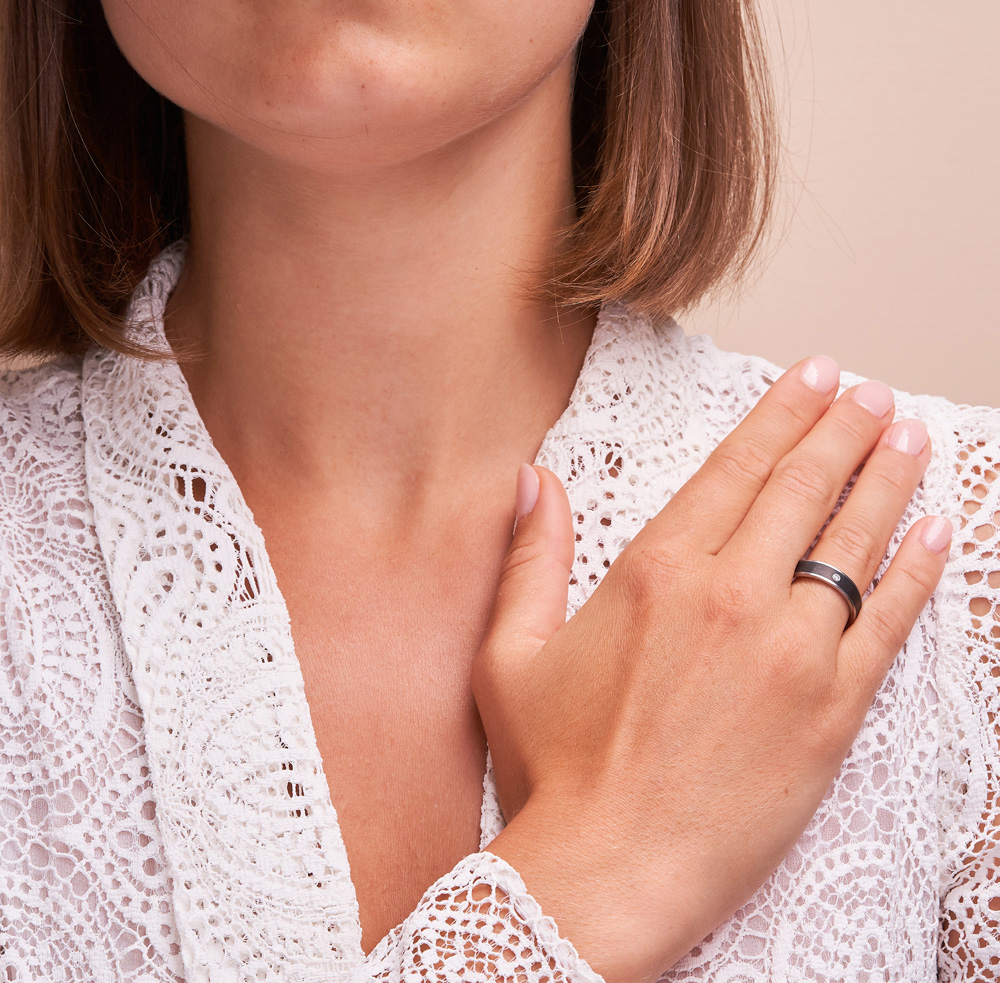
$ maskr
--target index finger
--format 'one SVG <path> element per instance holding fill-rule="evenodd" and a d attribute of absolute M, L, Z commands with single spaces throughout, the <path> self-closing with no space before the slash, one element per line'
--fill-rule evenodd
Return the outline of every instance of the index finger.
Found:
<path fill-rule="evenodd" d="M 777 379 L 745 418 L 718 446 L 699 470 L 675 495 L 665 508 L 647 524 L 648 535 L 663 534 L 682 541 L 699 551 L 715 554 L 726 544 L 740 525 L 779 461 L 803 439 L 831 405 L 838 389 L 840 371 L 836 361 L 825 356 L 813 356 L 794 365 Z"/>

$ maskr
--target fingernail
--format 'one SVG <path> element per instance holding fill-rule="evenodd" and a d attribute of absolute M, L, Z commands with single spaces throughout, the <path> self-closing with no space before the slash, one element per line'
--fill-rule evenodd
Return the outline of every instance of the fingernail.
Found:
<path fill-rule="evenodd" d="M 953 526 L 949 519 L 939 516 L 926 523 L 921 532 L 921 541 L 928 550 L 935 553 L 943 553 L 950 544 L 953 533 Z"/>
<path fill-rule="evenodd" d="M 516 519 L 520 520 L 532 511 L 537 501 L 540 488 L 539 478 L 533 467 L 526 463 L 522 463 L 518 468 L 516 491 Z"/>
<path fill-rule="evenodd" d="M 893 423 L 886 432 L 886 441 L 890 447 L 912 456 L 918 456 L 927 444 L 928 436 L 926 428 L 919 420 L 904 420 Z"/>
<path fill-rule="evenodd" d="M 824 395 L 828 394 L 836 388 L 839 382 L 840 372 L 839 366 L 836 361 L 826 356 L 813 356 L 801 367 L 801 376 L 806 385 L 812 389 Z"/>
<path fill-rule="evenodd" d="M 863 383 L 853 390 L 852 399 L 877 418 L 883 418 L 894 405 L 894 397 L 891 389 L 883 383 L 872 380 Z"/>

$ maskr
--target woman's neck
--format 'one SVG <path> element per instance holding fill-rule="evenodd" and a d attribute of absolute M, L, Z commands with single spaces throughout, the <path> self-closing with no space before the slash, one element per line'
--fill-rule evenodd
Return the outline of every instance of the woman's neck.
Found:
<path fill-rule="evenodd" d="M 501 480 L 507 495 L 517 462 L 531 456 L 569 398 L 593 329 L 593 311 L 560 313 L 552 301 L 531 296 L 531 284 L 542 276 L 573 208 L 568 111 L 571 64 L 553 74 L 513 111 L 455 143 L 413 161 L 322 173 L 263 153 L 195 117 L 187 121 L 193 235 L 185 269 L 167 309 L 167 332 L 173 341 L 196 343 L 208 357 L 183 365 L 195 401 L 221 452 L 242 481 L 254 481 L 261 496 L 292 482 L 319 502 L 347 492 L 374 512 L 400 518 L 463 487 L 472 496 Z"/>

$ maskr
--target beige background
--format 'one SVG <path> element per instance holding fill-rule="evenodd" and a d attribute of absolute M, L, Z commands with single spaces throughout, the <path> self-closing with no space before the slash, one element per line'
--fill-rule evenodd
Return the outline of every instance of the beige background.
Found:
<path fill-rule="evenodd" d="M 1000 405 L 1000 319 L 997 315 L 1000 257 L 1000 54 L 1000 3 L 976 0 L 944 5 L 920 0 L 760 0 L 772 51 L 772 63 L 787 146 L 776 228 L 764 274 L 735 302 L 713 301 L 679 319 L 688 330 L 709 333 L 722 348 L 763 355 L 784 366 L 814 351 L 830 354 L 846 369 L 881 378 L 900 389 L 944 395 L 955 401 Z"/>
<path fill-rule="evenodd" d="M 964 0 L 948 5 L 922 0 L 759 0 L 768 36 L 786 148 L 775 233 L 764 258 L 764 273 L 736 301 L 714 298 L 680 318 L 687 330 L 709 333 L 721 348 L 764 355 L 783 366 L 816 351 L 833 355 L 846 369 L 882 379 L 899 388 L 943 395 L 955 401 L 1000 406 L 1000 328 L 996 300 L 1000 262 L 1000 54 L 1000 4 L 992 0 Z"/>

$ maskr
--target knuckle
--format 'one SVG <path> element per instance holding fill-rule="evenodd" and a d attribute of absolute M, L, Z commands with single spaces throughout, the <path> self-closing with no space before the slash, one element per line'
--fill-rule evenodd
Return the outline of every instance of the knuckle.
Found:
<path fill-rule="evenodd" d="M 782 462 L 775 470 L 774 478 L 783 492 L 793 499 L 811 503 L 832 501 L 840 490 L 834 487 L 834 479 L 821 463 L 808 459 L 796 458 Z"/>
<path fill-rule="evenodd" d="M 802 639 L 787 628 L 771 636 L 764 664 L 769 677 L 784 685 L 790 680 L 796 679 L 801 668 L 803 653 Z"/>
<path fill-rule="evenodd" d="M 910 626 L 907 619 L 902 616 L 897 606 L 893 605 L 879 605 L 870 608 L 867 612 L 868 618 L 868 629 L 878 644 L 886 650 L 895 653 L 901 646 L 908 635 Z"/>
<path fill-rule="evenodd" d="M 860 570 L 868 571 L 874 568 L 883 555 L 883 549 L 878 546 L 876 532 L 869 521 L 860 517 L 852 517 L 850 521 L 836 522 L 827 530 L 823 553 L 828 549 L 836 556 L 838 565 L 842 562 L 841 558 L 848 561 Z"/>
<path fill-rule="evenodd" d="M 706 591 L 703 603 L 702 615 L 706 626 L 729 631 L 756 623 L 760 615 L 759 605 L 756 588 L 746 579 L 737 576 L 731 578 L 714 581 Z"/>
<path fill-rule="evenodd" d="M 521 542 L 514 543 L 508 550 L 501 564 L 500 577 L 501 583 L 506 583 L 524 569 L 532 566 L 544 555 L 544 547 L 540 542 L 533 540 L 526 540 Z"/>
<path fill-rule="evenodd" d="M 779 408 L 783 418 L 790 418 L 796 425 L 797 430 L 810 427 L 815 423 L 817 412 L 814 406 L 815 393 L 808 400 L 802 397 L 801 390 L 791 391 L 772 389 L 775 400 L 775 405 Z"/>
<path fill-rule="evenodd" d="M 920 599 L 929 598 L 934 591 L 940 578 L 940 571 L 930 569 L 927 565 L 911 562 L 901 564 L 899 571 L 903 578 L 903 590 Z"/>
<path fill-rule="evenodd" d="M 908 497 L 916 486 L 917 482 L 912 474 L 912 469 L 905 466 L 910 462 L 901 454 L 896 457 L 905 459 L 888 461 L 884 459 L 880 459 L 877 466 L 869 465 L 866 469 L 865 474 L 866 480 L 871 481 L 877 486 L 877 490 L 894 500 L 898 498 L 900 492 L 906 492 Z"/>
<path fill-rule="evenodd" d="M 733 483 L 743 484 L 749 480 L 758 486 L 762 486 L 771 474 L 774 463 L 767 449 L 751 438 L 746 438 L 720 445 L 715 452 L 715 466 L 723 480 Z"/>
<path fill-rule="evenodd" d="M 777 632 L 771 637 L 766 662 L 768 675 L 773 684 L 800 694 L 811 693 L 818 697 L 824 690 L 828 674 L 824 668 L 828 660 L 818 657 L 816 642 L 806 630 L 787 626 L 784 630 Z"/>
<path fill-rule="evenodd" d="M 623 554 L 620 564 L 623 568 L 620 572 L 624 574 L 632 590 L 638 593 L 644 593 L 653 588 L 658 594 L 664 586 L 672 584 L 685 575 L 687 566 L 685 551 L 673 541 L 643 543 Z"/>
<path fill-rule="evenodd" d="M 632 623 L 635 631 L 660 633 L 665 621 L 665 612 L 674 612 L 689 598 L 697 596 L 697 572 L 692 566 L 690 554 L 675 543 L 633 543 L 611 566 L 602 585 L 613 592 L 621 611 Z"/>
<path fill-rule="evenodd" d="M 872 430 L 870 414 L 865 413 L 858 419 L 837 413 L 832 413 L 827 421 L 838 436 L 838 445 L 851 444 L 866 448 L 871 446 L 875 438 L 875 434 Z"/>

